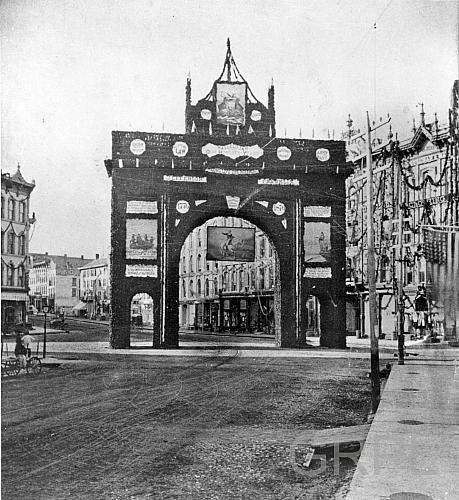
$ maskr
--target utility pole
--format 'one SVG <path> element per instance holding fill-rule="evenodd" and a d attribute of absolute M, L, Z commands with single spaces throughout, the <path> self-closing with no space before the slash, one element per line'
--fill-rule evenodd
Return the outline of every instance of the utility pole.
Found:
<path fill-rule="evenodd" d="M 371 377 L 372 399 L 372 413 L 376 413 L 380 399 L 379 351 L 378 339 L 375 334 L 376 314 L 376 287 L 375 264 L 373 205 L 373 177 L 372 158 L 371 131 L 368 110 L 366 114 L 367 119 L 366 140 L 367 144 L 366 155 L 367 179 L 366 185 L 367 199 L 367 274 L 369 294 L 369 327 L 371 355 Z"/>
<path fill-rule="evenodd" d="M 403 273 L 404 269 L 403 248 L 403 228 L 404 218 L 402 196 L 402 179 L 401 164 L 399 161 L 398 164 L 397 194 L 398 208 L 398 249 L 399 275 L 397 285 L 397 305 L 396 309 L 397 315 L 397 328 L 398 362 L 399 365 L 404 365 L 404 290 L 403 286 L 404 278 Z"/>

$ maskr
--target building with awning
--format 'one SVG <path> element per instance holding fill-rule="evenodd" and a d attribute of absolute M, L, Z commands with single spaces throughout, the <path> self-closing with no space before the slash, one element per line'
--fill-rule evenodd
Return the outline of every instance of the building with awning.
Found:
<path fill-rule="evenodd" d="M 79 316 L 83 314 L 87 311 L 87 303 L 83 301 L 79 301 L 72 309 L 72 311 L 75 316 Z"/>

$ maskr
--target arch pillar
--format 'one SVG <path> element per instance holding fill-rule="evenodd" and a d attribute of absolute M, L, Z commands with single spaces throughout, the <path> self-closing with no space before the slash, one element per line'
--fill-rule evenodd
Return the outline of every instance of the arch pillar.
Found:
<path fill-rule="evenodd" d="M 319 296 L 321 310 L 320 319 L 321 332 L 320 339 L 320 347 L 339 348 L 346 349 L 346 328 L 345 321 L 343 324 L 343 318 L 345 318 L 345 300 L 332 297 L 331 293 L 327 293 Z"/>

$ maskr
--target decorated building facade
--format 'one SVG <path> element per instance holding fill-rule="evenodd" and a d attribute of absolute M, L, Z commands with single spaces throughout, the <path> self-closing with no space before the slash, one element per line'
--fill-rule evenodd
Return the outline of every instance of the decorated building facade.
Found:
<path fill-rule="evenodd" d="M 380 134 L 372 138 L 373 145 L 372 165 L 374 176 L 374 199 L 370 202 L 374 210 L 375 231 L 378 334 L 394 339 L 398 331 L 397 312 L 402 310 L 406 334 L 420 336 L 429 333 L 454 338 L 457 320 L 447 315 L 439 297 L 434 297 L 435 281 L 431 274 L 432 252 L 426 249 L 426 232 L 434 229 L 451 233 L 452 238 L 459 228 L 458 137 L 456 128 L 458 81 L 453 86 L 453 98 L 447 123 L 439 123 L 435 113 L 433 121 L 426 122 L 423 106 L 419 124 L 413 123 L 412 135 L 401 140 L 388 129 L 387 135 Z M 348 178 L 346 186 L 347 207 L 347 330 L 349 334 L 365 335 L 369 330 L 366 228 L 368 200 L 365 185 L 367 181 L 365 147 L 361 133 L 352 130 L 352 121 L 349 119 L 347 139 L 348 159 L 355 167 L 354 174 Z M 449 248 L 448 264 L 453 270 L 449 277 L 455 277 L 459 263 L 455 254 L 458 246 Z M 459 298 L 453 287 L 447 293 L 453 309 L 459 312 Z M 398 285 L 401 278 L 403 282 L 403 299 L 398 297 Z"/>

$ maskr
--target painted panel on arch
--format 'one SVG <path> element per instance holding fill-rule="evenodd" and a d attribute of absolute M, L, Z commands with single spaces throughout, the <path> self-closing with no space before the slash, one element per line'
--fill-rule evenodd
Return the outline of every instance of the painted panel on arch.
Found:
<path fill-rule="evenodd" d="M 304 260 L 306 264 L 315 263 L 330 263 L 330 223 L 320 222 L 304 222 L 304 236 L 303 240 L 304 250 Z"/>
<path fill-rule="evenodd" d="M 255 258 L 255 228 L 249 228 L 219 227 L 211 226 L 207 228 L 207 260 L 234 261 L 249 262 L 253 262 Z"/>
<path fill-rule="evenodd" d="M 128 219 L 126 222 L 126 259 L 157 259 L 157 219 Z"/>
<path fill-rule="evenodd" d="M 245 108 L 247 87 L 245 83 L 217 83 L 216 89 L 217 123 L 228 125 L 245 125 Z"/>

